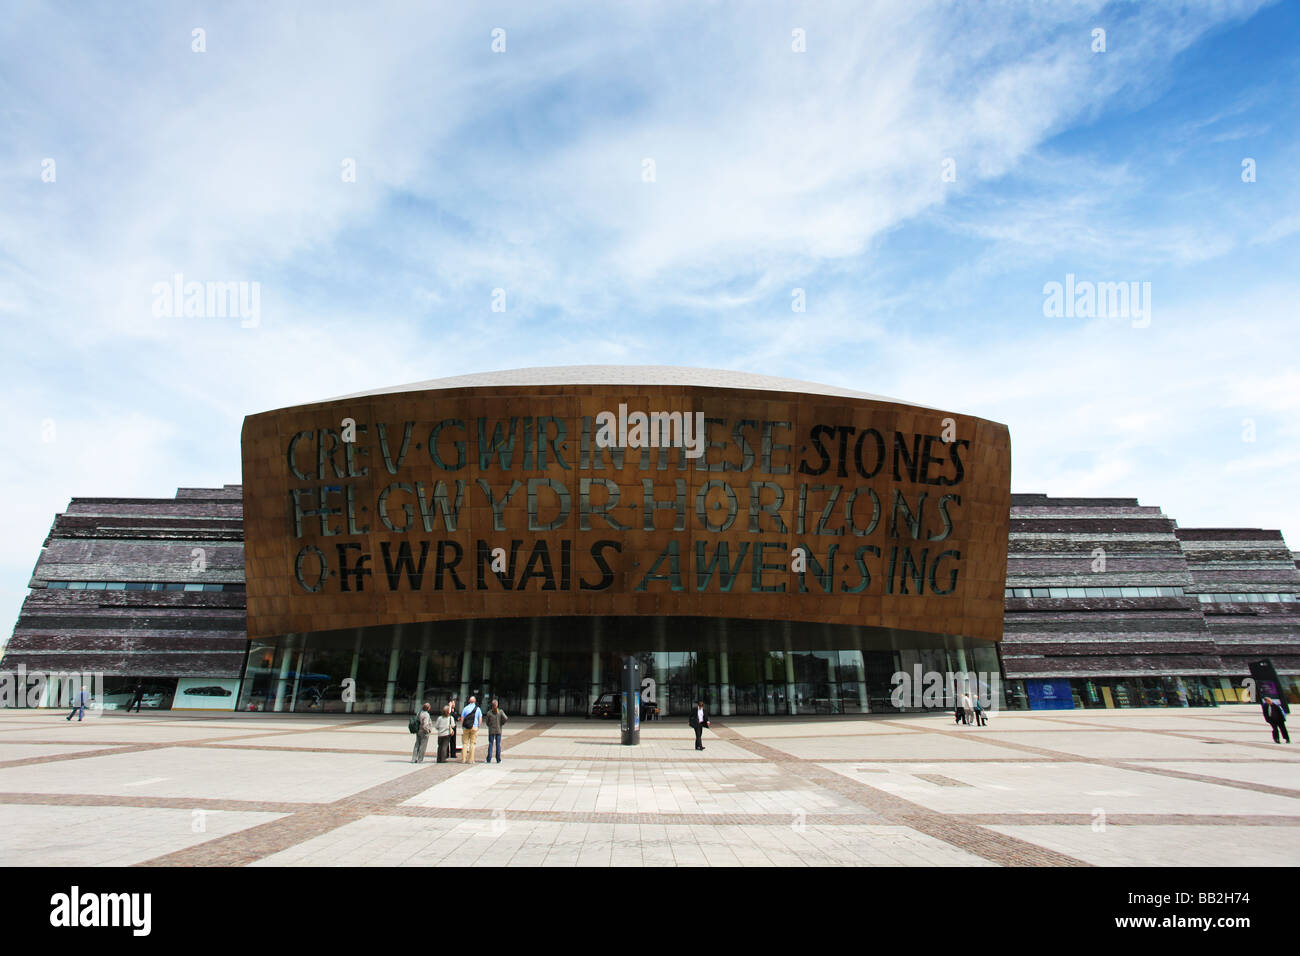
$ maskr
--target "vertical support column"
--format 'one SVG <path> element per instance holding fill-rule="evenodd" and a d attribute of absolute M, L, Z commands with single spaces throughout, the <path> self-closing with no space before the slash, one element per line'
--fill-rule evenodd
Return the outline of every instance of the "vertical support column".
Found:
<path fill-rule="evenodd" d="M 396 685 L 400 661 L 401 645 L 401 624 L 393 626 L 393 633 L 386 687 L 383 713 L 391 715 L 394 711 Z"/>
<path fill-rule="evenodd" d="M 282 712 L 284 708 L 285 697 L 288 690 L 288 679 L 292 658 L 293 634 L 286 634 L 283 639 L 284 643 L 281 648 L 281 662 L 276 689 L 275 699 L 273 707 L 274 712 Z"/>
<path fill-rule="evenodd" d="M 657 616 L 654 623 L 656 666 L 662 661 L 662 669 L 657 682 L 657 696 L 659 700 L 660 717 L 669 717 L 671 694 L 670 686 L 666 678 L 670 672 L 666 647 L 666 630 L 665 619 L 661 616 Z"/>
<path fill-rule="evenodd" d="M 830 710 L 832 714 L 839 714 L 843 713 L 839 675 L 840 671 L 840 651 L 834 647 L 835 642 L 834 628 L 828 623 L 823 625 L 823 645 L 831 656 L 828 660 L 828 677 Z"/>
<path fill-rule="evenodd" d="M 292 712 L 296 709 L 296 703 L 299 693 L 301 684 L 306 644 L 306 638 L 304 634 L 298 651 L 291 694 L 288 707 L 289 711 Z"/>
<path fill-rule="evenodd" d="M 768 716 L 776 714 L 776 706 L 773 688 L 775 681 L 774 659 L 769 651 L 764 651 L 763 656 L 763 692 L 766 707 L 760 707 L 760 713 L 766 712 Z"/>
<path fill-rule="evenodd" d="M 538 712 L 540 716 L 546 716 L 548 711 L 550 664 L 549 650 L 544 650 L 542 656 L 540 664 L 541 670 L 540 680 L 541 684 L 538 697 Z"/>
<path fill-rule="evenodd" d="M 969 687 L 969 683 L 967 677 L 968 671 L 966 654 L 964 647 L 959 644 L 955 649 L 958 670 L 961 676 L 958 680 L 958 700 L 960 700 L 961 694 L 968 692 L 974 693 L 975 689 Z M 960 641 L 963 639 L 959 637 L 956 640 Z"/>
<path fill-rule="evenodd" d="M 530 637 L 529 666 L 525 712 L 526 716 L 535 716 L 537 712 L 538 647 L 539 643 L 539 622 L 535 617 L 530 623 Z"/>
<path fill-rule="evenodd" d="M 428 627 L 426 626 L 422 637 L 415 696 L 415 703 L 417 710 L 424 701 L 427 678 L 429 643 Z"/>
<path fill-rule="evenodd" d="M 791 627 L 790 622 L 786 621 L 782 623 L 784 653 L 787 711 L 790 716 L 797 715 L 797 707 L 795 699 L 795 678 L 791 637 Z"/>
<path fill-rule="evenodd" d="M 869 693 L 865 663 L 866 650 L 863 646 L 861 627 L 854 626 L 855 642 L 858 648 L 855 669 L 855 675 L 858 687 L 858 694 L 860 713 L 870 713 Z"/>
<path fill-rule="evenodd" d="M 720 708 L 720 704 L 718 680 L 718 672 L 716 655 L 710 653 L 707 665 L 707 682 L 711 699 L 710 706 Z"/>
<path fill-rule="evenodd" d="M 357 691 L 356 680 L 359 668 L 359 654 L 362 643 L 362 628 L 357 628 L 355 634 L 354 650 L 351 663 L 350 676 L 354 693 Z M 350 701 L 345 706 L 345 711 L 351 714 L 354 710 L 354 702 Z"/>
<path fill-rule="evenodd" d="M 461 678 L 458 701 L 462 707 L 467 706 L 468 700 L 473 640 L 473 622 L 468 620 L 465 624 L 466 630 L 462 657 Z"/>
<path fill-rule="evenodd" d="M 601 659 L 602 643 L 603 618 L 597 617 L 592 619 L 593 644 L 590 694 L 586 712 L 589 714 L 593 705 L 600 695 L 602 682 L 602 663 Z"/>
<path fill-rule="evenodd" d="M 719 649 L 718 653 L 721 685 L 721 693 L 720 712 L 722 716 L 731 716 L 731 689 L 729 677 L 729 668 L 727 638 L 727 623 L 725 619 L 719 619 L 718 623 L 719 631 Z"/>

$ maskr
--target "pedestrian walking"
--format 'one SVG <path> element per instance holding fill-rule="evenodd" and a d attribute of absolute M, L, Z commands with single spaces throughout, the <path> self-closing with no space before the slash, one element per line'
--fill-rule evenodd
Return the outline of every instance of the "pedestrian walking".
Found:
<path fill-rule="evenodd" d="M 482 719 L 482 710 L 477 706 L 475 697 L 471 696 L 461 714 L 462 742 L 462 751 L 461 762 L 471 764 L 475 762 L 475 753 L 478 730 Z"/>
<path fill-rule="evenodd" d="M 956 724 L 960 724 L 964 723 L 965 715 L 961 700 L 955 697 L 954 698 L 955 706 L 954 715 Z"/>
<path fill-rule="evenodd" d="M 144 691 L 142 682 L 137 681 L 133 690 L 133 695 L 126 709 L 129 713 L 133 706 L 139 714 L 142 703 Z"/>
<path fill-rule="evenodd" d="M 1265 719 L 1270 725 L 1273 739 L 1275 743 L 1282 743 L 1280 737 L 1285 739 L 1286 743 L 1291 743 L 1286 726 L 1286 713 L 1281 703 L 1280 699 L 1272 697 L 1261 697 L 1261 704 Z"/>
<path fill-rule="evenodd" d="M 449 715 L 451 716 L 451 723 L 449 743 L 449 754 L 452 759 L 459 756 L 460 751 L 457 744 L 457 724 L 459 717 L 459 711 L 456 698 L 452 698 L 447 705 Z"/>
<path fill-rule="evenodd" d="M 430 717 L 430 705 L 426 701 L 417 715 L 416 741 L 413 750 L 412 763 L 423 763 L 430 734 L 434 732 L 435 728 Z"/>
<path fill-rule="evenodd" d="M 965 692 L 962 696 L 961 704 L 963 712 L 963 720 L 967 725 L 974 723 L 974 712 L 971 699 L 969 692 Z"/>
<path fill-rule="evenodd" d="M 704 700 L 699 700 L 696 707 L 691 710 L 688 722 L 695 732 L 695 749 L 702 752 L 705 748 L 702 742 L 702 730 L 710 726 Z"/>
<path fill-rule="evenodd" d="M 985 726 L 987 719 L 984 709 L 982 707 L 978 694 L 973 697 L 974 714 L 977 726 Z"/>
<path fill-rule="evenodd" d="M 77 715 L 79 722 L 83 720 L 86 707 L 90 700 L 90 695 L 85 685 L 75 694 L 72 710 L 65 720 L 70 721 L 73 715 Z"/>
<path fill-rule="evenodd" d="M 450 715 L 449 707 L 444 706 L 435 724 L 435 730 L 437 734 L 437 755 L 436 759 L 438 763 L 448 762 L 448 745 L 453 731 L 454 721 Z"/>
<path fill-rule="evenodd" d="M 489 710 L 484 713 L 483 719 L 487 726 L 488 736 L 488 746 L 486 762 L 491 763 L 494 746 L 496 754 L 496 762 L 501 763 L 501 743 L 502 727 L 509 717 L 499 707 L 498 699 L 493 698 L 490 704 Z"/>

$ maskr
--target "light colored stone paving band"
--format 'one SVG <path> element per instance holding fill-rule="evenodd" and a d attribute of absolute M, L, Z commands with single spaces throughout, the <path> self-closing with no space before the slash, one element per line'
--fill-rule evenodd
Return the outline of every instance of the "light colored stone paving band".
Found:
<path fill-rule="evenodd" d="M 1169 768 L 1146 766 L 1146 759 L 1130 760 L 1067 754 L 1063 752 L 1000 739 L 990 741 L 998 746 L 1050 759 L 1057 759 L 1068 756 L 1072 761 L 1116 769 L 1208 783 L 1261 793 L 1289 797 L 1300 797 L 1300 789 L 1287 788 L 1237 779 L 1201 774 Z M 966 738 L 966 733 L 933 727 L 922 727 L 922 732 L 957 738 Z M 1186 737 L 1192 735 L 1161 731 L 1164 735 Z M 1143 731 L 1135 728 L 1128 732 L 1152 733 L 1151 729 Z M 1207 739 L 1193 736 L 1192 739 Z M 1249 745 L 1239 743 L 1234 746 Z"/>
<path fill-rule="evenodd" d="M 820 772 L 816 765 L 795 756 L 749 739 L 729 729 L 719 721 L 713 721 L 715 733 L 724 739 L 776 764 L 806 766 L 807 771 L 799 774 L 802 779 L 837 793 L 879 814 L 885 822 L 906 826 L 1000 865 L 1009 866 L 1091 866 L 1076 858 L 980 826 L 966 823 L 955 817 L 934 811 L 870 785 L 837 774 L 829 775 Z"/>
<path fill-rule="evenodd" d="M 371 787 L 333 802 L 298 810 L 289 816 L 209 841 L 200 845 L 142 862 L 138 866 L 242 866 L 299 844 L 379 811 L 391 808 L 421 793 L 434 783 L 468 769 L 472 765 L 452 760 L 442 764 L 433 763 L 391 781 Z M 554 726 L 554 722 L 540 721 L 502 741 L 503 752 L 542 734 Z"/>

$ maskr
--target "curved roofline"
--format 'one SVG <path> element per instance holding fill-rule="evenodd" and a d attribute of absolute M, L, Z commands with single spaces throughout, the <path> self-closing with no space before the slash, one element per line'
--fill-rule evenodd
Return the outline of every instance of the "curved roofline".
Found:
<path fill-rule="evenodd" d="M 797 393 L 870 400 L 928 409 L 932 407 L 884 396 L 806 381 L 729 370 L 674 366 L 642 365 L 573 365 L 533 367 L 466 374 L 365 391 L 322 400 L 328 402 L 407 392 L 474 387 L 583 386 L 593 385 L 624 386 L 683 386 L 726 389 L 743 389 Z"/>

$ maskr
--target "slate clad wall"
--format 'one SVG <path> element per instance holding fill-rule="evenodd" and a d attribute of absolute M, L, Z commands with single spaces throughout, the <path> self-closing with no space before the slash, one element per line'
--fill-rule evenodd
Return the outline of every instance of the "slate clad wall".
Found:
<path fill-rule="evenodd" d="M 0 669 L 97 671 L 109 675 L 239 678 L 246 649 L 245 596 L 242 591 L 71 590 L 47 587 L 50 581 L 173 582 L 240 585 L 244 582 L 242 490 L 238 484 L 217 489 L 179 489 L 175 499 L 73 498 L 65 512 L 57 515 L 29 583 L 30 591 L 0 665 Z M 191 569 L 194 548 L 203 548 L 206 568 L 200 572 Z"/>
<path fill-rule="evenodd" d="M 1178 587 L 1184 596 L 1124 597 L 1006 598 L 1005 637 L 1001 646 L 1005 674 L 1009 679 L 1040 677 L 1245 676 L 1249 659 L 1269 656 L 1281 673 L 1300 673 L 1300 602 L 1202 603 L 1198 594 L 1266 592 L 1300 594 L 1296 556 L 1287 549 L 1280 532 L 1255 529 L 1181 529 L 1157 507 L 1141 506 L 1136 499 L 1051 498 L 1036 494 L 1012 494 L 1007 588 Z M 1105 555 L 1104 569 L 1098 561 L 1099 548 Z"/>
<path fill-rule="evenodd" d="M 1258 594 L 1283 592 L 1300 593 L 1300 571 L 1280 532 L 1274 530 L 1236 529 L 1180 529 L 1177 534 L 1188 562 L 1193 592 L 1211 594 Z M 1201 603 L 1209 632 L 1224 666 L 1238 674 L 1246 672 L 1249 660 L 1268 656 L 1280 672 L 1300 673 L 1300 602 L 1271 602 L 1259 600 Z"/>
<path fill-rule="evenodd" d="M 1002 653 L 1006 678 L 1116 676 L 1217 675 L 1222 667 L 1196 597 L 1161 596 L 1151 597 L 1007 598 Z M 1176 524 L 1156 507 L 1141 506 L 1136 499 L 1056 499 L 1041 495 L 1012 494 L 1007 588 L 1082 587 L 1157 587 L 1190 589 L 1191 579 L 1176 533 Z"/>

